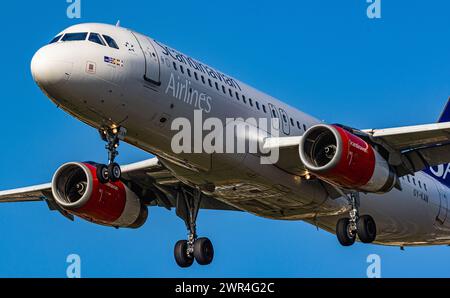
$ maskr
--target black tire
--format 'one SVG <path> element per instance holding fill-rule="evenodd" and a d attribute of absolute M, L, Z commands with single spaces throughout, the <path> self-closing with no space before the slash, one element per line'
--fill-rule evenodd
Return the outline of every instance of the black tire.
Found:
<path fill-rule="evenodd" d="M 372 243 L 375 241 L 377 233 L 377 229 L 376 224 L 373 218 L 369 215 L 363 215 L 358 219 L 357 226 L 357 230 L 358 236 L 361 242 L 366 243 Z"/>
<path fill-rule="evenodd" d="M 214 249 L 211 241 L 207 238 L 200 238 L 195 241 L 194 246 L 194 256 L 196 260 L 199 265 L 207 265 L 211 264 L 214 258 Z"/>
<path fill-rule="evenodd" d="M 356 240 L 356 233 L 352 233 L 350 230 L 350 219 L 348 218 L 342 218 L 337 222 L 336 231 L 337 238 L 341 245 L 346 247 L 354 244 Z"/>
<path fill-rule="evenodd" d="M 105 184 L 109 182 L 109 176 L 108 167 L 105 165 L 98 165 L 96 170 L 97 178 L 98 179 L 100 183 Z"/>
<path fill-rule="evenodd" d="M 187 268 L 193 265 L 194 259 L 193 257 L 188 255 L 187 252 L 188 246 L 188 242 L 185 240 L 181 240 L 176 243 L 174 251 L 175 260 L 178 265 L 182 268 Z"/>
<path fill-rule="evenodd" d="M 113 163 L 108 166 L 109 179 L 113 182 L 119 181 L 121 179 L 121 175 L 122 175 L 120 164 L 119 166 L 117 163 Z"/>

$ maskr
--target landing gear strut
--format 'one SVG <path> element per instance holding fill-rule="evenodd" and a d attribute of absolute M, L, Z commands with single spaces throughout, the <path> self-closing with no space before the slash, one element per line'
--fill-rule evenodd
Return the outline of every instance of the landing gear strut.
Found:
<path fill-rule="evenodd" d="M 188 239 L 178 241 L 175 246 L 174 253 L 176 262 L 180 267 L 185 268 L 189 267 L 193 264 L 194 260 L 201 265 L 208 265 L 212 263 L 214 256 L 214 249 L 212 243 L 208 238 L 198 238 L 196 226 L 196 222 L 202 198 L 201 190 L 195 189 L 191 191 L 182 187 L 179 191 L 177 197 L 177 201 L 176 212 L 179 217 L 183 219 L 189 232 Z"/>
<path fill-rule="evenodd" d="M 120 165 L 115 162 L 115 158 L 119 155 L 118 148 L 120 144 L 120 140 L 124 140 L 126 133 L 126 129 L 122 127 L 116 128 L 100 129 L 99 131 L 101 138 L 108 144 L 104 147 L 108 150 L 108 165 L 97 165 L 97 177 L 101 183 L 106 183 L 110 181 L 115 182 L 120 180 L 122 174 Z"/>
<path fill-rule="evenodd" d="M 347 196 L 351 209 L 349 213 L 349 218 L 342 218 L 337 222 L 336 231 L 337 238 L 341 245 L 346 246 L 350 246 L 354 244 L 356 240 L 356 236 L 364 243 L 371 243 L 375 241 L 376 237 L 376 225 L 374 219 L 369 215 L 359 216 L 359 193 L 352 193 Z"/>

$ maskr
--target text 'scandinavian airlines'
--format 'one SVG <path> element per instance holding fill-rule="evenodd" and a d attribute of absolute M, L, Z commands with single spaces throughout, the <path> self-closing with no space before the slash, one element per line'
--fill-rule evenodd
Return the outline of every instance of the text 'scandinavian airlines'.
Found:
<path fill-rule="evenodd" d="M 56 106 L 99 131 L 100 137 L 107 143 L 108 163 L 70 162 L 57 169 L 50 183 L 41 185 L 0 192 L 0 202 L 45 201 L 51 209 L 72 220 L 76 216 L 94 223 L 117 228 L 139 228 L 147 221 L 149 207 L 175 208 L 177 216 L 184 220 L 189 233 L 187 238 L 176 243 L 174 252 L 176 263 L 183 268 L 196 263 L 207 266 L 213 261 L 214 251 L 211 241 L 197 234 L 196 221 L 199 210 L 204 209 L 244 212 L 275 220 L 302 220 L 335 234 L 340 244 L 350 247 L 356 241 L 395 246 L 450 245 L 449 191 L 450 161 L 450 106 L 448 102 L 438 122 L 426 125 L 381 129 L 356 129 L 344 125 L 324 123 L 205 64 L 142 34 L 121 27 L 102 24 L 79 24 L 66 29 L 36 53 L 31 63 L 32 75 L 39 87 Z M 153 154 L 154 158 L 133 164 L 120 166 L 115 162 L 121 140 Z M 235 142 L 244 146 L 234 151 Z M 190 139 L 185 132 L 193 133 Z M 251 150 L 254 142 L 257 150 Z"/>

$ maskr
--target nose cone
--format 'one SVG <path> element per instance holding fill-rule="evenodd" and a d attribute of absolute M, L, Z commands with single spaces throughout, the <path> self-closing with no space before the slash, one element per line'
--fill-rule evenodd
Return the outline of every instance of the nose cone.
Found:
<path fill-rule="evenodd" d="M 52 88 L 58 87 L 70 79 L 73 68 L 73 62 L 72 62 L 64 56 L 60 49 L 52 46 L 47 46 L 37 51 L 32 59 L 31 66 L 31 71 L 34 79 L 39 86 L 47 91 Z"/>

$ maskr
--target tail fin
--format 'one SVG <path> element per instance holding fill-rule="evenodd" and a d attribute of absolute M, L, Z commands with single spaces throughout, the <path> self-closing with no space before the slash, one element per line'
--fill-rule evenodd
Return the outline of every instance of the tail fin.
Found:
<path fill-rule="evenodd" d="M 449 98 L 443 111 L 438 121 L 438 123 L 446 122 L 450 122 L 450 98 Z"/>
<path fill-rule="evenodd" d="M 448 187 L 450 187 L 450 164 L 444 164 L 446 165 L 441 165 L 433 167 L 429 169 L 425 170 L 426 173 L 439 181 Z M 449 98 L 441 115 L 437 123 L 450 122 L 450 98 Z"/>

